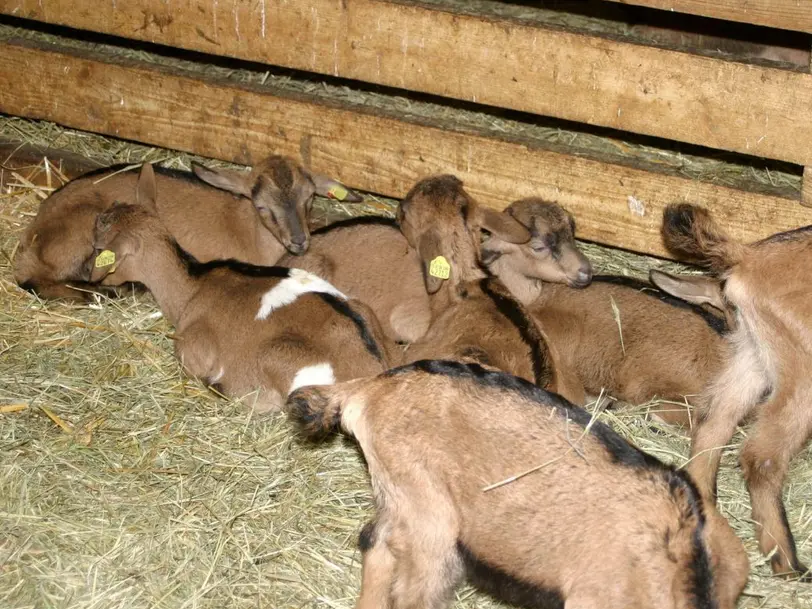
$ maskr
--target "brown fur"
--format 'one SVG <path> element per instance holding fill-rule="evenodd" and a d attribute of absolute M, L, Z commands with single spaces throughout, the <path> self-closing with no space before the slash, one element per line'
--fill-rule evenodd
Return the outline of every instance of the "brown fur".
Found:
<path fill-rule="evenodd" d="M 225 258 L 232 258 L 255 264 L 268 265 L 276 263 L 287 248 L 297 252 L 307 248 L 308 236 L 306 219 L 313 193 L 323 191 L 336 183 L 321 176 L 308 173 L 287 157 L 271 156 L 246 174 L 224 170 L 210 170 L 195 165 L 195 171 L 207 181 L 226 190 L 211 187 L 187 173 L 159 170 L 155 179 L 162 195 L 157 200 L 158 211 L 162 221 L 182 247 L 203 261 Z M 86 293 L 70 288 L 72 284 L 87 285 L 93 255 L 92 238 L 96 217 L 115 202 L 136 203 L 136 186 L 139 175 L 135 170 L 116 174 L 112 171 L 78 178 L 70 182 L 43 202 L 36 217 L 24 232 L 14 263 L 14 275 L 17 283 L 45 297 L 83 298 Z M 244 203 L 240 196 L 251 198 L 254 185 L 259 185 L 254 202 L 259 214 Z M 283 174 L 289 178 L 282 187 L 274 182 Z M 357 200 L 358 196 L 350 191 L 348 200 Z M 277 221 L 269 218 L 272 209 Z"/>
<path fill-rule="evenodd" d="M 327 227 L 313 234 L 309 251 L 301 256 L 286 255 L 277 264 L 305 269 L 329 280 L 346 293 L 367 303 L 376 313 L 387 336 L 394 340 L 413 342 L 425 335 L 431 320 L 429 298 L 424 285 L 420 258 L 397 227 L 366 221 L 348 221 Z M 577 249 L 572 238 L 574 223 L 573 218 L 558 206 L 538 199 L 527 199 L 538 213 L 525 224 L 533 229 L 531 239 L 523 244 L 500 242 L 501 251 L 484 248 L 481 261 L 493 272 L 498 266 L 488 266 L 506 252 L 517 252 L 510 268 L 500 269 L 509 274 L 515 266 L 532 265 L 535 272 L 543 274 L 546 281 L 582 285 L 589 282 L 591 275 L 591 264 Z M 520 208 L 515 203 L 503 212 L 523 223 L 523 216 L 517 215 Z M 572 245 L 572 249 L 559 250 L 556 244 Z"/>
<path fill-rule="evenodd" d="M 690 412 L 684 404 L 686 397 L 697 396 L 722 365 L 724 341 L 700 316 L 688 308 L 676 307 L 629 286 L 597 281 L 579 290 L 560 284 L 563 280 L 571 286 L 583 285 L 592 276 L 588 260 L 577 250 L 572 217 L 559 206 L 535 200 L 513 202 L 509 212 L 529 228 L 539 242 L 534 258 L 527 255 L 527 248 L 511 246 L 492 236 L 483 242 L 483 250 L 499 252 L 489 267 L 527 307 L 561 357 L 562 366 L 575 372 L 588 393 L 596 396 L 605 391 L 615 398 L 632 403 L 642 403 L 658 397 L 675 403 L 662 406 L 655 414 L 665 422 L 690 425 Z M 545 261 L 545 255 L 558 259 L 558 268 Z M 619 326 L 614 307 L 619 311 Z M 657 293 L 653 285 L 648 291 Z"/>
<path fill-rule="evenodd" d="M 423 338 L 410 346 L 406 354 L 407 361 L 431 358 L 443 358 L 479 362 L 516 375 L 560 392 L 570 399 L 581 402 L 584 398 L 581 386 L 560 364 L 555 351 L 548 344 L 542 330 L 537 327 L 526 311 L 497 278 L 488 276 L 480 262 L 480 235 L 483 228 L 506 242 L 526 243 L 531 236 L 522 224 L 510 217 L 479 206 L 467 193 L 458 179 L 452 176 L 436 176 L 419 181 L 400 204 L 398 214 L 401 230 L 422 261 L 424 279 L 430 299 L 431 325 Z M 430 276 L 430 263 L 438 256 L 443 256 L 451 266 L 450 278 L 446 280 Z"/>
<path fill-rule="evenodd" d="M 301 268 L 325 278 L 349 296 L 362 300 L 375 312 L 385 333 L 391 340 L 416 341 L 427 331 L 431 315 L 428 296 L 424 287 L 420 260 L 396 226 L 381 223 L 355 224 L 351 221 L 326 228 L 313 234 L 308 252 L 301 256 L 286 255 L 277 263 L 281 266 Z"/>
<path fill-rule="evenodd" d="M 548 607 L 650 609 L 715 607 L 732 609 L 748 578 L 748 562 L 741 542 L 711 504 L 704 504 L 688 478 L 630 446 L 600 422 L 585 430 L 590 415 L 556 397 L 508 375 L 448 362 L 428 361 L 394 370 L 372 379 L 360 379 L 330 387 L 302 389 L 289 396 L 288 411 L 307 436 L 318 437 L 340 426 L 359 443 L 368 464 L 377 511 L 375 522 L 363 530 L 363 573 L 358 609 L 440 608 L 448 605 L 454 589 L 463 578 L 465 555 L 491 567 L 489 573 L 474 572 L 475 582 L 514 602 L 519 589 L 536 592 L 534 601 L 541 601 L 547 592 Z M 535 467 L 534 472 L 486 492 L 482 489 Z M 495 569 L 503 574 L 499 579 L 482 579 Z"/>
<path fill-rule="evenodd" d="M 738 424 L 751 414 L 756 417 L 741 453 L 741 462 L 750 495 L 761 551 L 766 554 L 774 552 L 771 562 L 774 573 L 797 576 L 808 570 L 799 560 L 781 496 L 790 461 L 803 447 L 812 433 L 812 413 L 808 401 L 812 385 L 809 372 L 812 368 L 812 299 L 809 292 L 809 269 L 812 262 L 812 231 L 809 226 L 748 245 L 734 242 L 715 224 L 706 210 L 681 204 L 666 209 L 663 229 L 667 243 L 678 243 L 696 259 L 705 262 L 725 279 L 723 299 L 736 309 L 737 325 L 728 340 L 731 354 L 724 368 L 707 390 L 704 409 L 694 430 L 689 471 L 706 497 L 714 497 L 722 448 L 729 443 Z"/>
<path fill-rule="evenodd" d="M 364 304 L 350 300 L 344 304 L 362 318 L 368 334 L 380 351 L 377 357 L 365 343 L 357 324 L 347 316 L 338 312 L 318 294 L 304 293 L 290 303 L 273 310 L 266 319 L 257 319 L 264 295 L 287 279 L 288 269 L 261 267 L 236 263 L 213 263 L 202 265 L 191 259 L 178 246 L 160 220 L 149 185 L 148 168 L 138 204 L 118 204 L 98 215 L 94 246 L 96 251 L 109 250 L 116 254 L 116 265 L 93 269 L 91 279 L 110 285 L 132 282 L 143 282 L 154 295 L 167 320 L 175 326 L 175 352 L 189 374 L 221 387 L 225 394 L 237 397 L 259 389 L 255 410 L 271 410 L 281 406 L 298 371 L 306 367 L 326 363 L 331 366 L 337 380 L 378 373 L 388 367 L 389 357 L 376 319 Z M 303 276 L 300 283 L 307 284 L 312 278 Z"/>

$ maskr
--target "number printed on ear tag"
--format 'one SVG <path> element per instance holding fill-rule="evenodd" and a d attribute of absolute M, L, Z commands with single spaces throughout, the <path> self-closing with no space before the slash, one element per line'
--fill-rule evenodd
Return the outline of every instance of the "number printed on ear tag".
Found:
<path fill-rule="evenodd" d="M 333 185 L 328 189 L 327 193 L 329 198 L 335 199 L 341 201 L 345 200 L 348 194 L 347 189 L 342 186 L 338 185 Z"/>
<path fill-rule="evenodd" d="M 109 266 L 115 264 L 116 256 L 114 252 L 110 250 L 102 250 L 97 256 L 95 260 L 95 268 L 101 268 Z"/>
<path fill-rule="evenodd" d="M 431 261 L 429 269 L 429 274 L 434 277 L 440 278 L 445 280 L 449 279 L 451 267 L 447 260 L 442 256 L 438 256 Z"/>

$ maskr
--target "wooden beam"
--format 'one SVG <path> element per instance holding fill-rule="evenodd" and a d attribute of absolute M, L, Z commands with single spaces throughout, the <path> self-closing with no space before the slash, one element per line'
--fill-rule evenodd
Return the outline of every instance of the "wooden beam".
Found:
<path fill-rule="evenodd" d="M 812 0 L 608 0 L 618 3 L 678 12 L 781 29 L 792 30 L 812 33 Z"/>
<path fill-rule="evenodd" d="M 263 0 L 234 0 L 227 2 L 202 2 L 195 0 L 120 2 L 89 0 L 0 0 L 1 13 L 178 47 L 380 84 L 544 115 L 805 165 L 812 163 L 812 75 L 694 55 L 535 26 L 491 16 L 474 15 L 428 5 L 382 0 L 313 0 L 306 2 L 267 2 Z"/>
<path fill-rule="evenodd" d="M 377 111 L 253 88 L 248 86 L 187 76 L 168 68 L 108 59 L 92 54 L 21 42 L 0 44 L 0 81 L 8 84 L 0 100 L 0 112 L 52 120 L 68 126 L 248 164 L 273 151 L 302 157 L 314 169 L 334 175 L 355 188 L 401 198 L 418 178 L 447 171 L 459 175 L 474 196 L 498 209 L 516 198 L 537 195 L 561 202 L 578 217 L 581 237 L 641 252 L 663 254 L 658 231 L 663 205 L 675 200 L 698 201 L 710 206 L 736 237 L 751 240 L 812 222 L 812 210 L 800 206 L 798 201 L 771 197 L 554 152 L 532 144 L 501 139 L 464 129 L 442 128 L 422 120 L 407 120 Z"/>

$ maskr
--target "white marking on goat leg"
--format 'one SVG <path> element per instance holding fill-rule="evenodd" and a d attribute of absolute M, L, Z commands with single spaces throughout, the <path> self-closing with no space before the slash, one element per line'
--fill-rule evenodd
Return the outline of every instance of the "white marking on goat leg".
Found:
<path fill-rule="evenodd" d="M 335 379 L 331 364 L 327 363 L 322 363 L 314 365 L 307 366 L 299 370 L 295 375 L 289 391 L 291 393 L 300 387 L 314 385 L 331 385 L 335 383 Z"/>
<path fill-rule="evenodd" d="M 303 270 L 294 268 L 290 270 L 290 276 L 284 279 L 262 296 L 260 308 L 256 316 L 256 320 L 264 320 L 276 309 L 292 303 L 301 295 L 313 292 L 326 293 L 346 300 L 346 296 L 327 281 L 313 274 Z"/>

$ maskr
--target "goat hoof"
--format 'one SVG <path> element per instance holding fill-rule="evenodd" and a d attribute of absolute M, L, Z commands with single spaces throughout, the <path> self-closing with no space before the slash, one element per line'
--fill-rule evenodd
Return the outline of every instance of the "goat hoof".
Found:
<path fill-rule="evenodd" d="M 785 564 L 782 560 L 777 560 L 775 555 L 770 563 L 774 574 L 779 577 L 793 581 L 797 581 L 805 583 L 812 583 L 812 571 L 805 565 L 800 563 L 796 563 L 792 566 Z"/>

